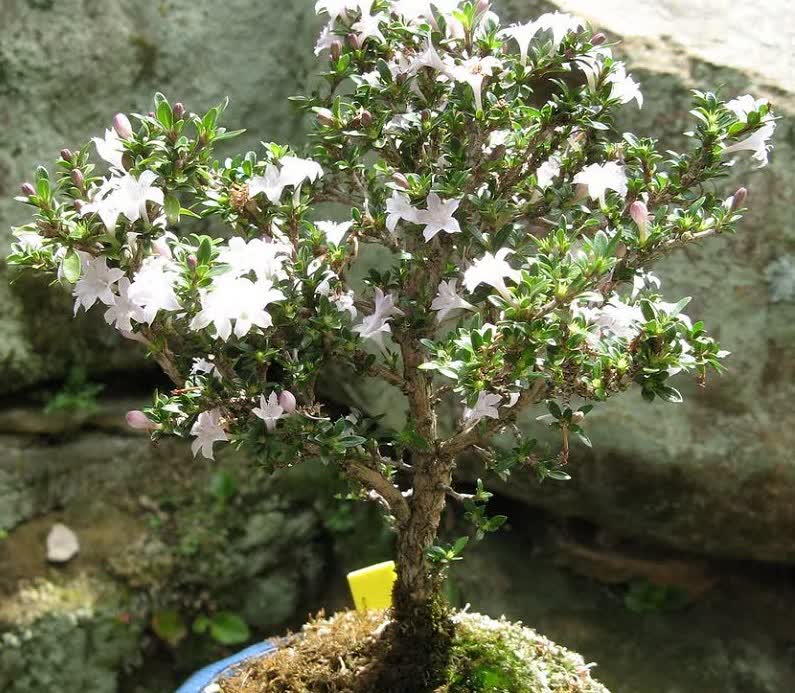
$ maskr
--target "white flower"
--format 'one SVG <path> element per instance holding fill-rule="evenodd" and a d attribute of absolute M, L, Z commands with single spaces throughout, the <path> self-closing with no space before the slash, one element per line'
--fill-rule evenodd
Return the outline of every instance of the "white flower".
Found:
<path fill-rule="evenodd" d="M 563 13 L 557 11 L 552 13 L 548 13 L 541 16 L 535 21 L 540 30 L 552 31 L 553 43 L 556 50 L 557 50 L 568 32 L 574 31 L 582 27 L 583 23 L 579 18 Z"/>
<path fill-rule="evenodd" d="M 771 120 L 765 122 L 761 127 L 745 139 L 727 147 L 723 151 L 723 153 L 732 153 L 740 151 L 749 151 L 753 152 L 753 158 L 761 163 L 758 168 L 766 166 L 769 161 L 769 151 L 773 148 L 769 141 L 773 135 L 776 128 L 776 122 Z"/>
<path fill-rule="evenodd" d="M 28 252 L 39 250 L 43 247 L 44 238 L 39 233 L 22 228 L 15 228 L 11 230 L 13 234 L 17 239 L 17 242 L 21 249 Z"/>
<path fill-rule="evenodd" d="M 645 322 L 641 309 L 637 306 L 624 303 L 617 295 L 613 295 L 605 306 L 598 308 L 585 308 L 575 307 L 575 313 L 585 318 L 586 322 L 598 327 L 598 333 L 590 342 L 595 345 L 600 337 L 606 332 L 627 340 L 633 339 L 639 333 L 639 323 Z"/>
<path fill-rule="evenodd" d="M 654 287 L 658 289 L 661 287 L 661 279 L 651 272 L 648 272 L 642 269 L 637 269 L 633 279 L 633 287 L 631 295 L 632 300 L 636 299 L 640 292 L 650 287 Z"/>
<path fill-rule="evenodd" d="M 260 395 L 260 407 L 252 409 L 253 414 L 264 421 L 267 431 L 271 432 L 275 429 L 277 420 L 284 415 L 284 408 L 280 405 L 275 391 L 270 394 L 267 401 L 264 394 Z"/>
<path fill-rule="evenodd" d="M 476 310 L 476 308 L 457 293 L 457 279 L 450 280 L 441 282 L 438 287 L 438 292 L 431 305 L 432 310 L 437 311 L 437 321 L 441 323 L 451 313 L 461 309 L 470 310 Z"/>
<path fill-rule="evenodd" d="M 235 321 L 234 333 L 239 338 L 245 336 L 254 325 L 264 329 L 272 325 L 272 318 L 265 309 L 268 304 L 275 301 L 284 300 L 285 296 L 281 291 L 272 288 L 271 282 L 266 280 L 255 283 L 246 278 L 235 278 L 230 275 L 221 275 L 214 283 L 210 289 L 201 291 L 201 301 L 202 309 L 193 319 L 190 324 L 191 329 L 199 330 L 213 324 L 218 338 L 227 341 L 232 332 L 232 321 Z"/>
<path fill-rule="evenodd" d="M 247 242 L 241 237 L 232 237 L 225 247 L 221 247 L 218 257 L 218 262 L 229 265 L 229 273 L 235 277 L 239 277 L 253 271 L 259 280 L 280 280 L 285 279 L 287 275 L 283 265 L 288 262 L 291 251 L 291 246 L 285 243 L 257 238 Z"/>
<path fill-rule="evenodd" d="M 620 62 L 613 64 L 613 69 L 605 81 L 612 86 L 610 98 L 619 100 L 621 104 L 626 104 L 635 99 L 638 105 L 638 109 L 643 107 L 643 95 L 640 89 L 640 85 L 631 78 L 627 73 L 625 65 Z"/>
<path fill-rule="evenodd" d="M 475 423 L 485 417 L 496 419 L 500 418 L 499 417 L 498 407 L 503 398 L 499 395 L 484 391 L 480 391 L 474 408 L 465 407 L 464 416 L 464 421 L 468 423 Z"/>
<path fill-rule="evenodd" d="M 424 19 L 433 20 L 433 15 L 430 0 L 392 0 L 390 7 L 391 11 L 403 18 L 406 23 L 411 23 Z"/>
<path fill-rule="evenodd" d="M 359 334 L 362 339 L 371 339 L 384 351 L 383 336 L 387 333 L 391 333 L 391 326 L 388 322 L 394 315 L 405 315 L 402 311 L 395 306 L 395 298 L 392 294 L 385 295 L 379 287 L 374 290 L 375 306 L 373 314 L 366 316 L 361 324 L 354 327 L 353 331 Z"/>
<path fill-rule="evenodd" d="M 174 289 L 179 276 L 177 266 L 171 261 L 166 258 L 157 256 L 149 256 L 143 263 L 140 270 L 136 274 L 129 290 L 129 299 L 143 310 L 144 322 L 150 325 L 160 310 L 171 311 L 181 310 L 181 305 Z"/>
<path fill-rule="evenodd" d="M 348 312 L 353 320 L 357 315 L 357 310 L 354 303 L 354 291 L 347 291 L 332 298 L 332 303 L 338 312 Z"/>
<path fill-rule="evenodd" d="M 104 318 L 107 323 L 114 326 L 119 330 L 125 332 L 133 332 L 132 319 L 139 323 L 145 321 L 144 311 L 129 297 L 130 282 L 127 277 L 122 277 L 118 283 L 118 293 L 114 298 L 114 303 L 108 307 L 104 314 Z"/>
<path fill-rule="evenodd" d="M 459 65 L 454 64 L 451 58 L 447 63 L 446 74 L 457 82 L 468 84 L 473 90 L 477 111 L 482 111 L 482 87 L 485 77 L 493 75 L 493 69 L 502 67 L 502 63 L 497 57 L 487 56 L 482 58 L 475 56 L 465 60 Z"/>
<path fill-rule="evenodd" d="M 360 19 L 351 26 L 351 30 L 357 33 L 359 39 L 363 42 L 369 38 L 375 38 L 382 44 L 386 40 L 381 31 L 379 25 L 388 21 L 388 15 L 382 12 L 372 15 L 370 13 L 372 5 L 372 0 L 360 0 L 360 8 L 362 13 Z"/>
<path fill-rule="evenodd" d="M 425 226 L 423 233 L 426 242 L 435 237 L 441 230 L 450 234 L 461 233 L 459 222 L 453 216 L 460 204 L 460 200 L 442 200 L 435 192 L 431 192 L 426 199 L 427 209 L 418 211 L 415 222 Z"/>
<path fill-rule="evenodd" d="M 270 163 L 266 165 L 264 175 L 251 177 L 248 182 L 248 198 L 252 198 L 263 192 L 271 203 L 276 204 L 280 201 L 285 185 L 282 181 L 278 167 Z"/>
<path fill-rule="evenodd" d="M 76 283 L 72 294 L 76 299 L 74 311 L 75 316 L 80 306 L 87 310 L 91 308 L 97 300 L 107 305 L 111 305 L 116 301 L 111 287 L 124 276 L 124 272 L 117 268 L 108 268 L 106 257 L 95 258 L 85 255 L 83 269 L 81 277 Z"/>
<path fill-rule="evenodd" d="M 95 137 L 91 139 L 95 145 L 98 155 L 116 169 L 123 169 L 122 160 L 124 152 L 124 146 L 122 141 L 113 129 L 106 129 L 104 138 Z"/>
<path fill-rule="evenodd" d="M 482 283 L 494 287 L 505 299 L 512 300 L 504 279 L 508 278 L 517 283 L 521 280 L 521 272 L 511 267 L 505 259 L 512 251 L 507 248 L 502 248 L 494 255 L 488 252 L 467 269 L 464 275 L 464 284 L 468 292 L 472 292 Z"/>
<path fill-rule="evenodd" d="M 626 174 L 624 168 L 615 162 L 609 162 L 605 164 L 592 164 L 586 167 L 574 177 L 573 182 L 587 186 L 589 196 L 594 200 L 598 200 L 604 205 L 607 190 L 613 190 L 625 198 L 628 191 Z"/>
<path fill-rule="evenodd" d="M 513 39 L 517 42 L 520 51 L 521 63 L 525 65 L 527 60 L 529 45 L 541 27 L 535 22 L 529 22 L 525 24 L 515 24 L 499 32 L 500 37 L 506 36 Z"/>
<path fill-rule="evenodd" d="M 359 0 L 317 0 L 315 7 L 316 13 L 326 12 L 329 16 L 332 22 L 341 16 L 345 16 L 350 12 L 359 8 Z"/>
<path fill-rule="evenodd" d="M 555 156 L 551 156 L 547 161 L 540 165 L 536 173 L 537 185 L 540 189 L 544 190 L 550 186 L 553 183 L 554 179 L 560 175 L 561 167 L 561 163 L 559 158 Z"/>
<path fill-rule="evenodd" d="M 214 378 L 220 380 L 222 376 L 216 365 L 208 359 L 198 357 L 193 359 L 191 370 L 191 375 L 203 374 L 208 375 L 213 375 Z"/>
<path fill-rule="evenodd" d="M 423 68 L 430 68 L 438 72 L 444 72 L 447 66 L 442 60 L 432 43 L 430 37 L 428 37 L 423 51 L 413 57 L 403 69 L 398 71 L 409 76 L 415 75 Z"/>
<path fill-rule="evenodd" d="M 315 223 L 315 226 L 323 233 L 327 240 L 329 242 L 337 246 L 341 244 L 343 238 L 353 225 L 352 221 L 340 223 L 329 221 L 320 221 Z"/>
<path fill-rule="evenodd" d="M 408 196 L 393 190 L 392 196 L 386 201 L 386 209 L 387 213 L 386 224 L 387 229 L 394 234 L 398 221 L 405 220 L 417 224 L 418 210 L 411 205 L 410 200 Z"/>
<path fill-rule="evenodd" d="M 757 99 L 751 95 L 747 94 L 730 101 L 726 103 L 726 107 L 733 112 L 739 121 L 747 122 L 749 114 L 757 111 L 763 106 L 769 105 L 769 101 L 763 98 Z M 769 114 L 765 118 L 770 118 Z"/>
<path fill-rule="evenodd" d="M 329 50 L 332 44 L 340 38 L 336 34 L 332 32 L 331 25 L 324 27 L 324 28 L 319 36 L 314 49 L 314 54 L 318 57 L 324 50 Z"/>
<path fill-rule="evenodd" d="M 97 213 L 110 231 L 114 230 L 119 214 L 123 215 L 132 223 L 143 218 L 148 222 L 146 203 L 151 201 L 162 206 L 164 201 L 164 195 L 162 190 L 153 184 L 157 178 L 157 174 L 151 171 L 145 171 L 137 178 L 131 174 L 112 177 L 105 182 L 94 195 L 91 202 L 83 207 L 81 213 L 84 216 L 91 213 Z"/>
<path fill-rule="evenodd" d="M 306 180 L 313 182 L 324 175 L 322 167 L 315 161 L 292 156 L 285 156 L 278 162 L 281 164 L 280 181 L 284 186 L 295 186 L 299 185 Z"/>
<path fill-rule="evenodd" d="M 192 452 L 195 457 L 200 449 L 204 458 L 214 459 L 213 447 L 213 443 L 219 441 L 229 441 L 224 429 L 221 424 L 221 410 L 217 408 L 212 410 L 200 413 L 197 420 L 193 425 L 190 432 L 191 435 L 196 437 L 191 446 Z"/>

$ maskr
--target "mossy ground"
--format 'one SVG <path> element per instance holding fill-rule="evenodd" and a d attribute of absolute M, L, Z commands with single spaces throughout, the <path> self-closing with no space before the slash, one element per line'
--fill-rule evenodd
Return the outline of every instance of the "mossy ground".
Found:
<path fill-rule="evenodd" d="M 429 693 L 608 693 L 606 689 L 591 677 L 590 668 L 579 655 L 568 651 L 522 625 L 466 612 L 460 612 L 454 616 L 455 634 L 446 683 Z M 284 639 L 276 653 L 249 661 L 217 683 L 222 693 L 375 693 L 367 682 L 374 663 L 383 646 L 379 638 L 388 624 L 388 616 L 383 612 L 374 611 L 369 613 L 343 612 L 329 619 L 320 617 L 306 625 L 302 632 Z"/>

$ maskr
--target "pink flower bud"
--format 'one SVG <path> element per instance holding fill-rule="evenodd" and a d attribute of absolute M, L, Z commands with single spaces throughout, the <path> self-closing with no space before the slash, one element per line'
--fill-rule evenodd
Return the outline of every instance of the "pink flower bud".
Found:
<path fill-rule="evenodd" d="M 130 122 L 126 115 L 121 113 L 119 113 L 114 116 L 112 123 L 116 134 L 122 139 L 127 139 L 131 138 L 133 134 L 133 130 Z"/>
<path fill-rule="evenodd" d="M 69 149 L 67 148 L 63 148 L 60 152 L 61 159 L 67 162 L 71 162 L 73 156 L 73 152 Z"/>
<path fill-rule="evenodd" d="M 191 254 L 186 259 L 188 267 L 191 269 L 195 269 L 196 268 L 198 264 L 198 260 L 196 256 L 192 254 Z"/>
<path fill-rule="evenodd" d="M 336 121 L 333 114 L 331 110 L 323 108 L 318 110 L 316 114 L 317 120 L 321 125 L 329 126 L 333 126 Z"/>
<path fill-rule="evenodd" d="M 184 104 L 180 102 L 174 104 L 172 111 L 175 120 L 181 120 L 185 114 L 186 110 Z"/>
<path fill-rule="evenodd" d="M 289 391 L 285 390 L 278 394 L 278 400 L 279 406 L 281 406 L 285 413 L 292 414 L 296 408 L 296 397 Z"/>
<path fill-rule="evenodd" d="M 74 185 L 79 188 L 83 188 L 85 181 L 83 173 L 80 169 L 74 169 L 71 171 L 70 178 Z"/>
<path fill-rule="evenodd" d="M 29 197 L 35 196 L 36 191 L 32 184 L 28 182 L 26 182 L 21 185 L 20 191 L 21 190 L 22 195 Z"/>
<path fill-rule="evenodd" d="M 355 50 L 359 50 L 362 46 L 362 42 L 358 35 L 353 33 L 347 35 L 346 39 L 350 47 Z"/>
<path fill-rule="evenodd" d="M 342 44 L 339 40 L 334 40 L 331 44 L 329 48 L 331 58 L 335 61 L 339 60 L 341 56 L 342 52 Z"/>
<path fill-rule="evenodd" d="M 476 7 L 476 15 L 481 15 L 486 13 L 490 10 L 491 4 L 488 0 L 478 0 Z"/>
<path fill-rule="evenodd" d="M 629 211 L 632 218 L 639 230 L 639 234 L 641 242 L 644 242 L 646 238 L 651 216 L 645 203 L 641 201 L 636 201 L 631 204 Z"/>
<path fill-rule="evenodd" d="M 371 126 L 373 121 L 373 117 L 370 112 L 365 110 L 359 116 L 360 121 L 363 127 L 367 127 Z"/>
<path fill-rule="evenodd" d="M 596 46 L 600 45 L 606 42 L 606 38 L 605 34 L 600 32 L 594 35 L 591 39 L 591 45 Z"/>
<path fill-rule="evenodd" d="M 149 431 L 156 430 L 161 426 L 147 417 L 141 410 L 132 410 L 127 412 L 126 417 L 126 422 L 132 429 Z"/>
<path fill-rule="evenodd" d="M 748 190 L 744 187 L 740 187 L 735 193 L 733 197 L 731 208 L 733 212 L 743 207 L 748 195 Z"/>
<path fill-rule="evenodd" d="M 399 172 L 395 172 L 392 177 L 392 181 L 398 186 L 406 190 L 410 188 L 410 184 L 406 176 Z"/>

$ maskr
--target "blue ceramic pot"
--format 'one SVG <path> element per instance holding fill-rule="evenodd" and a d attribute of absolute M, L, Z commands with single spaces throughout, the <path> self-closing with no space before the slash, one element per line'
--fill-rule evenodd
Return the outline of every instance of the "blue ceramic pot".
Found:
<path fill-rule="evenodd" d="M 202 693 L 206 687 L 217 681 L 225 675 L 229 674 L 234 667 L 247 659 L 262 655 L 276 650 L 277 648 L 273 643 L 266 641 L 251 646 L 233 655 L 208 666 L 193 674 L 175 693 Z"/>

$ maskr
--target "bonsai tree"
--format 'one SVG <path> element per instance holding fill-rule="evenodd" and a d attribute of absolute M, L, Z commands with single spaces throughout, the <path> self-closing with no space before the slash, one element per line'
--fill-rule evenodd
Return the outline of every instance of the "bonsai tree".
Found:
<path fill-rule="evenodd" d="M 276 143 L 220 161 L 213 158 L 214 146 L 238 134 L 220 126 L 224 103 L 199 116 L 157 94 L 152 113 L 113 118 L 113 127 L 78 151 L 63 150 L 52 174 L 41 167 L 18 199 L 33 208 L 34 220 L 18 229 L 9 262 L 24 269 L 54 273 L 75 297 L 75 311 L 102 310 L 107 323 L 143 346 L 174 383 L 144 412 L 129 412 L 130 426 L 149 430 L 154 439 L 174 435 L 191 440 L 194 455 L 212 459 L 219 445 L 233 445 L 274 470 L 317 458 L 349 478 L 355 493 L 381 504 L 396 535 L 397 578 L 390 623 L 381 635 L 377 691 L 425 690 L 441 683 L 454 625 L 441 591 L 447 565 L 461 557 L 467 537 L 448 545 L 438 542 L 440 519 L 448 499 L 462 503 L 477 540 L 500 527 L 507 518 L 487 515 L 488 493 L 480 481 L 470 494 L 457 490 L 453 472 L 462 457 L 476 456 L 496 475 L 533 474 L 541 481 L 564 482 L 573 440 L 590 446 L 583 424 L 592 408 L 636 385 L 645 400 L 682 401 L 670 379 L 684 371 L 703 383 L 727 352 L 682 312 L 688 299 L 666 303 L 649 265 L 683 246 L 733 231 L 744 210 L 745 188 L 727 197 L 718 184 L 742 150 L 764 166 L 775 124 L 768 102 L 744 96 L 727 101 L 712 93 L 694 92 L 692 144 L 684 153 L 661 152 L 655 139 L 616 133 L 613 120 L 621 106 L 642 107 L 642 93 L 601 34 L 594 35 L 577 18 L 556 12 L 504 29 L 488 3 L 447 0 L 318 0 L 317 10 L 329 19 L 314 51 L 328 57 L 321 91 L 294 100 L 311 119 L 311 149 L 303 152 Z M 328 407 L 317 393 L 330 368 L 340 377 L 373 378 L 393 388 L 395 407 L 406 410 L 403 430 L 383 430 L 374 413 Z M 545 448 L 516 424 L 520 416 L 544 410 L 536 425 L 554 428 L 561 444 Z M 388 260 L 350 279 L 365 245 L 388 249 Z"/>

